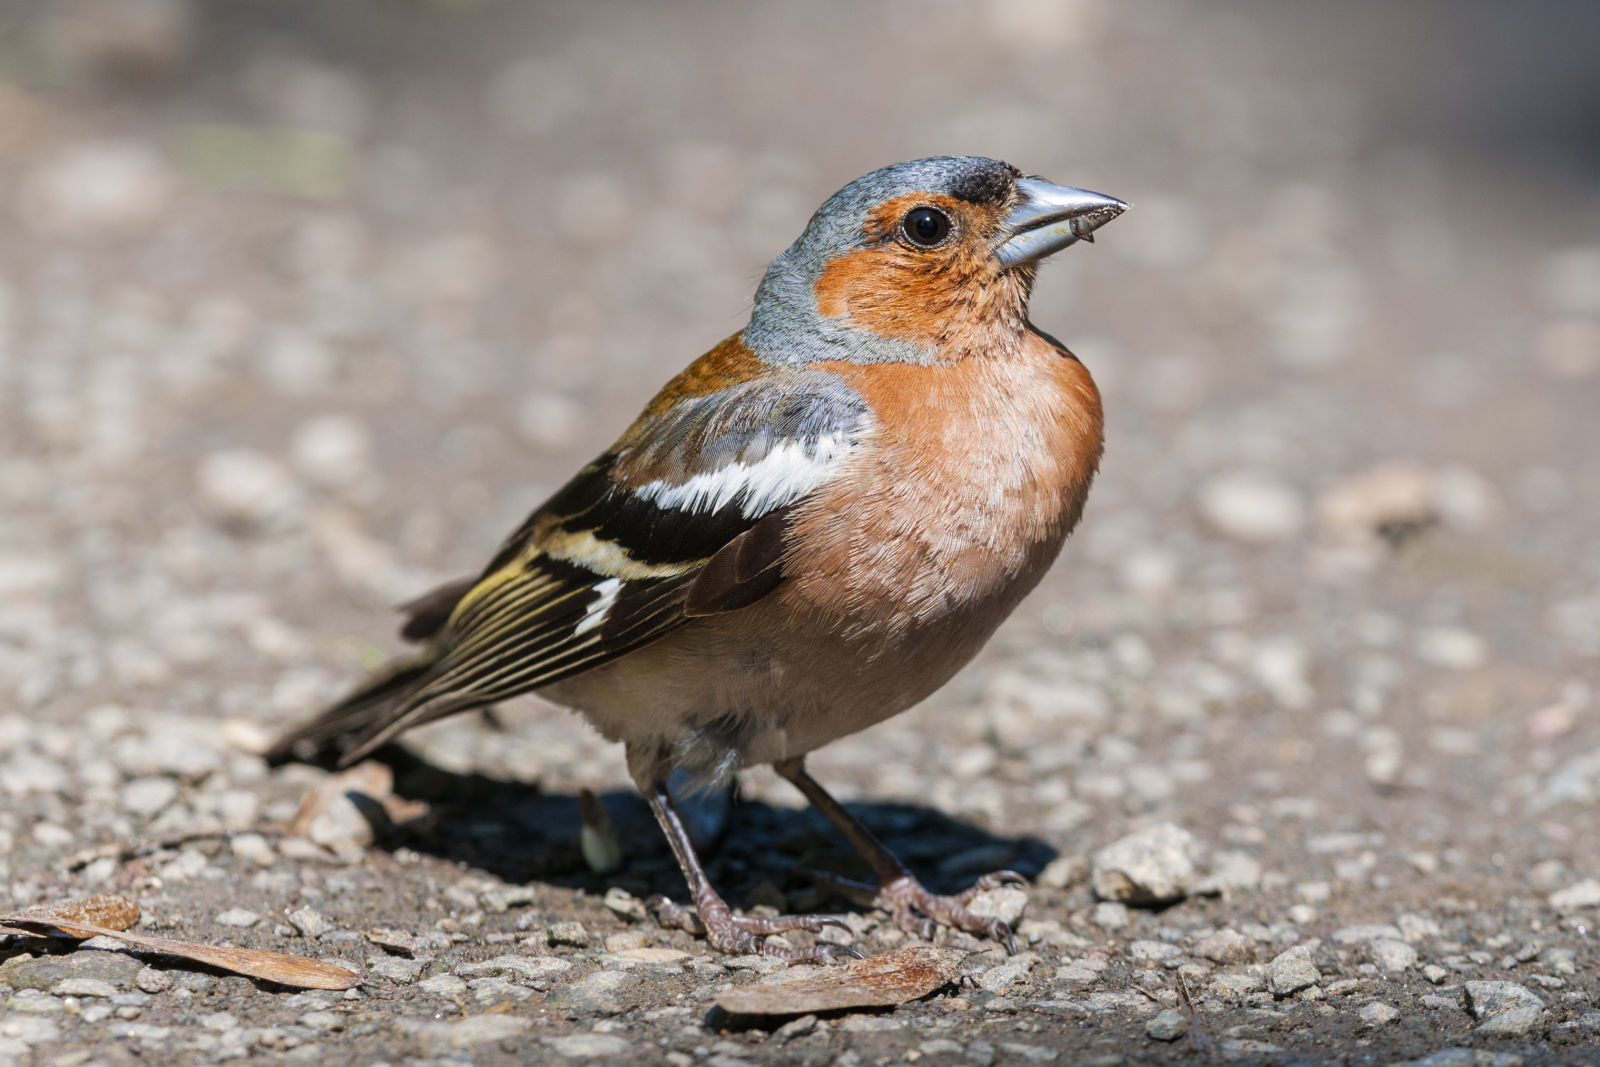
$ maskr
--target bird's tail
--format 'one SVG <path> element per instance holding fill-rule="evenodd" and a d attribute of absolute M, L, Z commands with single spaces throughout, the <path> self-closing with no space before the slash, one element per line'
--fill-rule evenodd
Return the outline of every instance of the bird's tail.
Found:
<path fill-rule="evenodd" d="M 269 763 L 280 763 L 295 759 L 320 760 L 336 755 L 339 765 L 345 765 L 368 753 L 386 740 L 392 726 L 410 704 L 409 698 L 428 675 L 437 659 L 437 653 L 430 651 L 394 661 L 354 691 L 309 721 L 279 737 L 265 755 Z"/>
<path fill-rule="evenodd" d="M 405 617 L 400 636 L 409 641 L 428 643 L 419 654 L 394 660 L 353 692 L 305 724 L 281 736 L 265 755 L 274 764 L 301 758 L 319 762 L 333 758 L 342 767 L 365 756 L 405 729 L 470 705 L 472 700 L 430 700 L 420 709 L 416 698 L 443 652 L 438 637 L 454 609 L 475 580 L 469 577 L 449 582 L 398 608 Z"/>

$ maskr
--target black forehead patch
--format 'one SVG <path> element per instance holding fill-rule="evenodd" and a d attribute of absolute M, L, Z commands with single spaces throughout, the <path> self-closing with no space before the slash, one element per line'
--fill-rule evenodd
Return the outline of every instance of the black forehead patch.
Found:
<path fill-rule="evenodd" d="M 975 204 L 996 205 L 1004 202 L 1010 196 L 1015 180 L 1022 175 L 1016 168 L 998 161 L 986 161 L 991 165 L 975 167 L 956 177 L 950 186 L 949 193 L 959 199 Z"/>

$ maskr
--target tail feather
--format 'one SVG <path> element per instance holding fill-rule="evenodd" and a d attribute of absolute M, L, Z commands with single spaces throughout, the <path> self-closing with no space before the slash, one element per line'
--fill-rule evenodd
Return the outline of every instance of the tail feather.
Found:
<path fill-rule="evenodd" d="M 337 755 L 340 766 L 350 764 L 385 743 L 403 729 L 465 707 L 459 702 L 427 701 L 420 709 L 414 699 L 424 685 L 441 654 L 436 645 L 416 655 L 391 662 L 360 687 L 310 721 L 281 736 L 265 754 L 270 763 L 280 763 L 299 758 L 319 759 Z M 405 619 L 400 634 L 406 641 L 431 642 L 440 632 L 462 597 L 477 581 L 470 577 L 448 582 L 398 607 Z"/>
<path fill-rule="evenodd" d="M 387 734 L 391 724 L 404 715 L 409 703 L 408 698 L 429 675 L 437 658 L 436 653 L 429 653 L 393 662 L 364 684 L 311 720 L 281 736 L 265 754 L 269 763 L 280 763 L 299 758 L 312 758 L 340 752 L 340 765 L 352 761 L 383 742 L 369 744 L 369 739 Z"/>

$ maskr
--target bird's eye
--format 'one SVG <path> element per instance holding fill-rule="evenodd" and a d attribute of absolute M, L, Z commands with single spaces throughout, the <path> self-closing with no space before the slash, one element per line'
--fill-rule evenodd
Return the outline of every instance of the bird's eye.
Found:
<path fill-rule="evenodd" d="M 942 212 L 936 209 L 924 206 L 913 209 L 903 219 L 902 228 L 907 238 L 913 243 L 922 247 L 933 247 L 945 239 L 951 228 L 950 219 Z"/>

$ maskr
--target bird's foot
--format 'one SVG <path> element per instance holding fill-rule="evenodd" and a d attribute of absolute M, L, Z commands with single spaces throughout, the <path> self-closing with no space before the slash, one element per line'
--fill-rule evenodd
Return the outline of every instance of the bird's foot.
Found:
<path fill-rule="evenodd" d="M 809 873 L 822 886 L 864 906 L 881 908 L 889 913 L 899 929 L 932 941 L 939 925 L 947 926 L 1001 942 L 1013 954 L 1017 951 L 1014 936 L 1008 924 L 997 918 L 979 915 L 966 907 L 978 893 L 1001 886 L 1027 884 L 1022 876 L 1012 871 L 1000 871 L 984 875 L 965 891 L 952 895 L 936 895 L 928 890 L 909 872 L 899 874 L 881 886 L 875 887 L 822 872 Z"/>
<path fill-rule="evenodd" d="M 713 948 L 730 955 L 763 954 L 794 963 L 823 963 L 862 958 L 862 953 L 846 946 L 820 941 L 810 946 L 794 947 L 767 940 L 773 935 L 794 931 L 817 933 L 830 926 L 849 929 L 841 920 L 826 917 L 789 915 L 767 918 L 739 916 L 719 901 L 708 902 L 695 910 L 659 896 L 649 902 L 662 925 L 705 937 Z"/>

